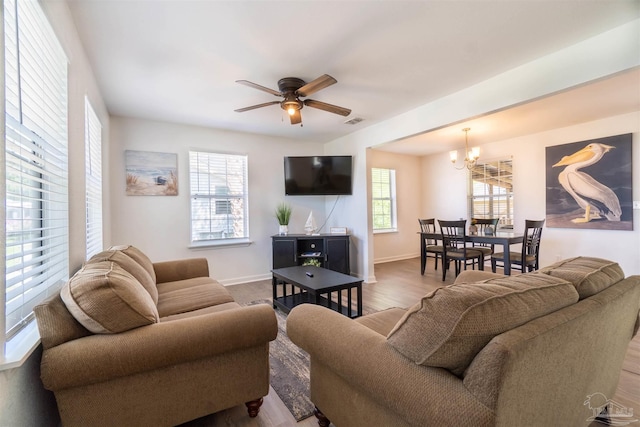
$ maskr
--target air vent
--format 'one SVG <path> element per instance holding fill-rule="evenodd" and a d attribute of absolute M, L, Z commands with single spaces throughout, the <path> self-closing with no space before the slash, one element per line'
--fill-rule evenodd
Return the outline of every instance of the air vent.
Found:
<path fill-rule="evenodd" d="M 354 125 L 364 120 L 363 118 L 355 117 L 355 118 L 345 121 L 344 124 L 353 125 Z"/>

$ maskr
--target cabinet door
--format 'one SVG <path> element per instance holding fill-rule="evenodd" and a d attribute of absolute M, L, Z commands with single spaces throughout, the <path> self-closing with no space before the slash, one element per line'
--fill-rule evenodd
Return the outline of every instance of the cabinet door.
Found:
<path fill-rule="evenodd" d="M 349 259 L 349 236 L 343 236 L 341 237 L 326 237 L 326 261 L 325 268 L 326 268 L 345 274 L 350 274 Z"/>
<path fill-rule="evenodd" d="M 296 265 L 296 239 L 290 238 L 274 238 L 272 243 L 273 257 L 273 269 L 289 267 Z"/>

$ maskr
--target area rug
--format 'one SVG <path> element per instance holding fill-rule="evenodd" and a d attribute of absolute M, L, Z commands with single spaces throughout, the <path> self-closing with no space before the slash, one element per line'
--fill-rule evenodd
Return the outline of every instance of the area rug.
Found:
<path fill-rule="evenodd" d="M 271 386 L 298 422 L 313 415 L 314 406 L 310 399 L 310 376 L 309 371 L 310 361 L 309 354 L 290 341 L 286 333 L 286 314 L 279 309 L 275 309 L 278 326 L 278 334 L 276 339 L 270 343 L 270 382 Z M 265 304 L 272 305 L 272 299 L 260 299 L 251 302 L 246 305 Z M 363 315 L 378 311 L 363 304 Z"/>
<path fill-rule="evenodd" d="M 278 334 L 276 340 L 270 343 L 270 382 L 272 387 L 297 421 L 307 418 L 313 414 L 314 406 L 310 400 L 309 383 L 309 354 L 293 343 L 286 334 L 286 315 L 280 309 L 275 310 L 278 326 Z M 272 301 L 268 299 L 261 299 L 250 302 L 246 305 L 253 305 L 262 303 L 272 305 Z"/>

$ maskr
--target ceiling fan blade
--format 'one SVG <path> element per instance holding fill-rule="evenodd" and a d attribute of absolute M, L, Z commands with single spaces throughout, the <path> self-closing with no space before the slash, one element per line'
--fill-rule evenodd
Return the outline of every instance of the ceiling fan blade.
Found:
<path fill-rule="evenodd" d="M 257 84 L 246 80 L 236 80 L 236 84 L 237 83 L 250 87 L 278 96 L 282 96 L 283 95 L 279 92 L 274 90 Z"/>
<path fill-rule="evenodd" d="M 308 96 L 318 91 L 336 83 L 338 83 L 336 79 L 326 74 L 325 74 L 308 83 L 307 83 L 296 91 L 296 95 L 303 97 Z"/>
<path fill-rule="evenodd" d="M 280 101 L 273 101 L 265 103 L 242 108 L 234 110 L 236 112 L 243 112 L 255 109 L 280 103 Z"/>
<path fill-rule="evenodd" d="M 300 110 L 297 110 L 293 113 L 295 114 L 290 115 L 290 120 L 292 125 L 298 124 L 302 122 Z"/>
<path fill-rule="evenodd" d="M 338 114 L 347 117 L 351 112 L 351 110 L 346 108 L 310 99 L 304 100 L 304 105 L 310 107 L 319 109 L 336 114 Z"/>

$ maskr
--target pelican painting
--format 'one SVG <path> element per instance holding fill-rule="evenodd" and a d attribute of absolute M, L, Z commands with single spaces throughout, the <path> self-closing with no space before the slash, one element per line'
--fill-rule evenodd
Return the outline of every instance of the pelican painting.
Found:
<path fill-rule="evenodd" d="M 591 143 L 582 149 L 568 156 L 564 156 L 560 161 L 553 165 L 553 167 L 566 166 L 564 170 L 559 174 L 558 179 L 563 188 L 568 192 L 585 212 L 583 217 L 572 219 L 573 223 L 584 223 L 592 220 L 605 218 L 610 221 L 620 221 L 622 212 L 619 200 L 615 193 L 608 187 L 597 181 L 591 176 L 580 169 L 593 165 L 602 159 L 604 155 L 616 147 L 600 143 Z"/>
<path fill-rule="evenodd" d="M 628 133 L 546 147 L 546 227 L 612 230 L 633 230 L 632 191 L 632 134 Z"/>

